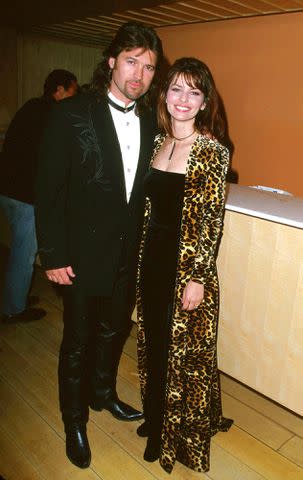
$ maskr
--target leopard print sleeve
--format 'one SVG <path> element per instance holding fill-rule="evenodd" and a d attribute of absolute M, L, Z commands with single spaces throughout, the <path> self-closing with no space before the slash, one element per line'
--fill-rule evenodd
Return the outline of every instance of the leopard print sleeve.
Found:
<path fill-rule="evenodd" d="M 225 203 L 226 181 L 226 177 L 229 164 L 229 150 L 215 141 L 215 147 L 209 157 L 205 171 L 203 199 L 202 204 L 201 233 L 195 258 L 194 268 L 191 277 L 194 282 L 205 284 L 208 278 L 213 274 L 215 267 L 215 259 L 219 242 L 223 228 L 223 220 Z"/>

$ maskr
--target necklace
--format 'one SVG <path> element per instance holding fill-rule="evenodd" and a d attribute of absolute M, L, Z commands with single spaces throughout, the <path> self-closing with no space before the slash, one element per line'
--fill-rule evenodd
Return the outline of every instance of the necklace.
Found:
<path fill-rule="evenodd" d="M 195 131 L 194 129 L 191 133 L 183 137 L 178 138 L 178 137 L 173 136 L 172 138 L 175 140 L 182 141 L 188 138 L 195 133 Z"/>
<path fill-rule="evenodd" d="M 178 137 L 180 138 L 173 136 L 172 139 L 173 137 L 172 147 L 171 151 L 169 155 L 168 160 L 170 162 L 174 152 L 176 144 L 176 140 L 178 141 L 182 141 L 188 138 L 193 135 L 194 132 L 195 134 L 195 130 L 189 134 L 183 137 Z"/>

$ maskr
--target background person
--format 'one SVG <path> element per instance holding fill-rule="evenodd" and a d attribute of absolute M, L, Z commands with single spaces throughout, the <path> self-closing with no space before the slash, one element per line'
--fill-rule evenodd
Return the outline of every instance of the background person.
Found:
<path fill-rule="evenodd" d="M 36 308 L 32 306 L 40 300 L 36 297 L 28 297 L 32 279 L 33 268 L 37 250 L 34 210 L 34 187 L 37 163 L 38 149 L 48 113 L 54 103 L 75 94 L 77 90 L 77 78 L 73 73 L 60 69 L 52 71 L 47 77 L 44 84 L 44 92 L 42 97 L 30 99 L 18 110 L 8 128 L 0 158 L 0 206 L 3 210 L 10 225 L 11 235 L 10 252 L 6 272 L 1 310 L 3 323 L 11 323 L 38 320 L 47 314 L 42 308 Z"/>
<path fill-rule="evenodd" d="M 222 232 L 225 192 L 225 182 L 229 161 L 229 152 L 220 142 L 224 141 L 225 124 L 218 108 L 218 95 L 209 69 L 202 61 L 192 58 L 180 58 L 169 70 L 167 80 L 159 99 L 158 115 L 163 134 L 157 136 L 151 165 L 144 182 L 147 199 L 138 285 L 138 351 L 140 378 L 143 399 L 145 422 L 137 430 L 139 435 L 148 437 L 144 458 L 148 461 L 154 461 L 160 457 L 160 463 L 167 472 L 171 471 L 176 460 L 197 471 L 208 471 L 210 439 L 217 431 L 227 431 L 233 421 L 222 418 L 220 390 L 216 354 L 218 311 L 218 283 L 215 258 L 219 240 Z"/>
<path fill-rule="evenodd" d="M 40 257 L 48 278 L 63 286 L 64 316 L 64 330 L 59 359 L 59 384 L 60 406 L 66 434 L 66 453 L 71 462 L 82 468 L 89 467 L 91 454 L 86 432 L 89 406 L 95 410 L 107 409 L 117 419 L 130 421 L 142 418 L 142 414 L 119 399 L 116 392 L 116 376 L 123 347 L 131 326 L 131 315 L 134 307 L 136 267 L 144 204 L 142 181 L 148 166 L 156 129 L 156 118 L 151 108 L 156 68 L 162 56 L 161 42 L 153 29 L 131 22 L 121 26 L 111 44 L 103 54 L 103 58 L 93 77 L 93 94 L 82 94 L 56 107 L 43 140 L 37 186 L 37 220 Z"/>

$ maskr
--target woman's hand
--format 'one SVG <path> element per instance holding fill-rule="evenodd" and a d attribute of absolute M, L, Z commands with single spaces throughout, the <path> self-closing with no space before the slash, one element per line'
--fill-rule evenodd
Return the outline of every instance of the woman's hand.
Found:
<path fill-rule="evenodd" d="M 193 310 L 198 307 L 201 303 L 204 297 L 204 288 L 203 284 L 198 283 L 191 280 L 190 280 L 188 284 L 186 286 L 183 292 L 182 301 L 182 310 Z"/>

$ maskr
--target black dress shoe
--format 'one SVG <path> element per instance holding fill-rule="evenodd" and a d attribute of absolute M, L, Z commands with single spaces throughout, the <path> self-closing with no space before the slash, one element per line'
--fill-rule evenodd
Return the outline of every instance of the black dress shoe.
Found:
<path fill-rule="evenodd" d="M 119 400 L 117 396 L 111 397 L 98 402 L 91 401 L 90 406 L 93 410 L 100 411 L 104 409 L 110 412 L 116 419 L 124 421 L 133 421 L 142 419 L 145 416 L 141 412 L 135 409 L 129 405 L 120 400 Z"/>
<path fill-rule="evenodd" d="M 137 435 L 140 437 L 148 437 L 148 427 L 146 422 L 142 423 L 137 429 Z"/>
<path fill-rule="evenodd" d="M 40 308 L 34 308 L 28 307 L 30 308 L 27 308 L 22 312 L 16 314 L 8 315 L 3 314 L 1 318 L 2 322 L 2 323 L 6 324 L 25 323 L 33 321 L 39 320 L 45 316 L 46 315 L 46 311 L 44 309 Z"/>
<path fill-rule="evenodd" d="M 66 427 L 66 454 L 70 461 L 75 465 L 80 468 L 88 468 L 90 464 L 91 460 L 91 453 L 86 432 L 86 427 L 82 425 L 76 424 L 71 424 Z"/>
<path fill-rule="evenodd" d="M 148 438 L 147 443 L 147 445 L 143 456 L 144 460 L 145 460 L 149 462 L 153 462 L 159 459 L 160 453 L 160 444 L 159 440 L 155 440 L 151 438 Z"/>

